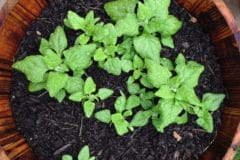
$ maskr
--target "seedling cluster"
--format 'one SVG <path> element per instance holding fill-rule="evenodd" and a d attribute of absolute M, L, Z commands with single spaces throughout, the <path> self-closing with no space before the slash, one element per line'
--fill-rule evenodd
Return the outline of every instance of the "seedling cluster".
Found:
<path fill-rule="evenodd" d="M 31 55 L 15 63 L 12 67 L 24 73 L 29 81 L 29 91 L 34 92 L 44 89 L 48 91 L 50 96 L 55 98 L 61 103 L 67 94 L 69 99 L 76 102 L 82 102 L 84 111 L 86 117 L 91 117 L 94 112 L 96 102 L 107 99 L 113 95 L 113 90 L 106 88 L 101 88 L 97 90 L 96 85 L 92 77 L 86 77 L 85 70 L 91 66 L 95 60 L 99 67 L 116 76 L 120 76 L 123 71 L 131 74 L 126 83 L 128 93 L 124 93 L 119 90 L 120 95 L 116 99 L 114 105 L 115 113 L 110 112 L 114 109 L 104 109 L 99 111 L 94 114 L 95 118 L 104 123 L 113 124 L 118 135 L 123 135 L 137 127 L 145 126 L 151 120 L 155 128 L 160 132 L 164 132 L 164 128 L 174 123 L 183 124 L 187 122 L 189 114 L 197 116 L 196 123 L 208 132 L 212 132 L 214 128 L 211 113 L 217 110 L 225 97 L 225 94 L 205 93 L 201 99 L 196 95 L 194 89 L 198 84 L 199 77 L 204 70 L 204 66 L 193 61 L 187 61 L 181 52 L 174 62 L 166 58 L 161 58 L 160 55 L 162 45 L 170 48 L 174 48 L 172 36 L 181 28 L 182 22 L 172 15 L 170 15 L 168 9 L 170 4 L 170 0 L 144 0 L 143 2 L 138 0 L 116 0 L 111 2 L 106 3 L 104 7 L 106 12 L 112 20 L 112 23 L 102 23 L 100 19 L 95 17 L 93 11 L 89 11 L 85 17 L 82 17 L 73 11 L 69 11 L 64 21 L 65 26 L 73 30 L 81 31 L 82 33 L 76 39 L 74 46 L 68 47 L 67 39 L 63 27 L 57 26 L 55 30 L 50 36 L 49 40 L 42 38 L 39 51 L 42 55 Z"/>
<path fill-rule="evenodd" d="M 97 159 L 93 156 L 90 156 L 90 151 L 89 146 L 85 145 L 86 146 L 83 146 L 81 150 L 80 150 L 78 155 L 77 158 L 79 160 L 93 160 Z M 73 157 L 71 155 L 65 154 L 64 156 L 63 154 L 62 160 L 73 160 Z"/>

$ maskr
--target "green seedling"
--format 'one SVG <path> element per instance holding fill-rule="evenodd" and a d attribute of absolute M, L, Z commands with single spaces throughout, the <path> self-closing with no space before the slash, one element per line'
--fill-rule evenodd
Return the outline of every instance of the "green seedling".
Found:
<path fill-rule="evenodd" d="M 40 55 L 31 55 L 14 63 L 13 68 L 18 70 L 25 74 L 28 80 L 30 81 L 28 90 L 31 92 L 39 91 L 44 89 L 48 91 L 49 95 L 62 102 L 66 95 L 69 95 L 69 99 L 76 102 L 82 102 L 84 112 L 87 117 L 91 117 L 94 111 L 96 102 L 107 99 L 114 94 L 112 90 L 105 88 L 101 88 L 97 91 L 96 85 L 91 77 L 85 78 L 85 70 L 91 66 L 95 60 L 99 67 L 116 76 L 120 75 L 124 72 L 131 74 L 126 83 L 127 89 L 130 94 L 127 98 L 122 91 L 117 98 L 114 105 L 116 111 L 112 114 L 109 109 L 101 110 L 95 113 L 95 118 L 102 122 L 109 124 L 113 124 L 118 135 L 123 135 L 134 129 L 134 127 L 141 127 L 147 124 L 150 118 L 157 131 L 163 132 L 166 127 L 174 123 L 183 124 L 187 122 L 189 114 L 197 116 L 196 123 L 208 132 L 213 132 L 213 121 L 211 113 L 217 110 L 222 102 L 225 96 L 224 94 L 210 93 L 205 93 L 201 99 L 195 94 L 195 88 L 198 84 L 199 78 L 204 69 L 202 65 L 192 61 L 186 61 L 183 55 L 179 54 L 174 63 L 170 60 L 166 58 L 161 58 L 160 53 L 163 45 L 170 48 L 174 48 L 174 43 L 172 36 L 182 27 L 182 22 L 169 13 L 170 0 L 117 0 L 105 3 L 104 8 L 109 17 L 112 19 L 112 23 L 102 23 L 99 18 L 95 18 L 93 11 L 89 11 L 85 18 L 70 10 L 64 20 L 65 27 L 82 32 L 76 39 L 74 46 L 68 47 L 67 39 L 63 27 L 57 26 L 54 32 L 50 35 L 49 39 L 42 38 L 39 49 Z"/>
<path fill-rule="evenodd" d="M 69 99 L 76 102 L 83 102 L 83 107 L 85 115 L 89 118 L 93 114 L 95 107 L 95 101 L 104 100 L 111 96 L 113 94 L 113 90 L 105 88 L 100 88 L 96 94 L 96 85 L 92 77 L 88 77 L 85 82 L 83 88 L 84 89 L 77 92 L 76 92 L 69 96 Z"/>
<path fill-rule="evenodd" d="M 86 144 L 80 151 L 77 158 L 79 160 L 94 160 L 97 159 L 93 156 L 90 156 L 90 150 L 88 146 Z M 62 156 L 62 160 L 73 160 L 73 157 L 70 155 L 66 154 Z"/>

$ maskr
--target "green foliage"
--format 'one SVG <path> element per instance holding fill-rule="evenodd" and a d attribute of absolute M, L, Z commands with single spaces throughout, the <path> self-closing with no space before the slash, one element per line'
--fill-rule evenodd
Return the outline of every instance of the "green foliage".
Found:
<path fill-rule="evenodd" d="M 69 99 L 75 101 L 79 102 L 83 101 L 83 108 L 86 116 L 89 117 L 91 116 L 94 110 L 95 106 L 95 100 L 105 100 L 113 94 L 112 90 L 105 88 L 100 88 L 97 94 L 93 94 L 97 91 L 96 85 L 91 77 L 87 77 L 85 81 L 82 79 L 82 75 L 87 68 L 92 64 L 92 58 L 97 46 L 96 44 L 84 44 L 82 39 L 80 39 L 80 45 L 75 45 L 67 50 L 67 41 L 65 33 L 62 27 L 58 26 L 55 30 L 50 36 L 49 41 L 42 38 L 39 50 L 42 55 L 32 55 L 25 58 L 13 64 L 13 68 L 18 70 L 24 73 L 30 82 L 28 88 L 30 92 L 41 91 L 39 90 L 46 89 L 49 93 L 50 97 L 54 97 L 58 102 L 62 102 L 66 95 L 69 94 Z M 86 21 L 90 21 L 93 20 L 92 15 L 94 13 L 89 13 L 87 16 Z M 73 76 L 70 76 L 69 70 L 73 72 Z M 68 13 L 76 16 L 76 14 L 72 12 Z M 90 24 L 90 22 L 86 22 L 86 24 Z M 85 38 L 88 36 L 84 34 Z"/>
<path fill-rule="evenodd" d="M 148 34 L 144 34 L 142 35 L 134 38 L 134 46 L 138 54 L 143 58 L 148 58 L 158 63 L 159 63 L 160 55 L 159 55 L 161 50 L 161 46 L 160 42 L 158 38 L 152 35 Z"/>
<path fill-rule="evenodd" d="M 95 157 L 93 156 L 90 157 L 90 150 L 88 146 L 86 145 L 84 146 L 83 147 L 80 151 L 77 158 L 79 160 L 95 160 Z M 62 160 L 72 160 L 73 159 L 71 155 L 66 155 L 68 154 L 64 155 L 63 154 Z"/>
<path fill-rule="evenodd" d="M 128 13 L 127 12 L 126 16 L 125 16 L 121 19 L 116 22 L 116 27 L 115 25 L 117 32 L 117 33 L 119 37 L 124 35 L 127 36 L 134 36 L 139 34 L 138 27 L 139 27 L 137 19 L 135 14 L 133 12 L 132 14 Z"/>
<path fill-rule="evenodd" d="M 239 160 L 240 158 L 240 147 L 238 147 L 237 150 L 236 155 L 235 155 L 233 160 Z"/>
<path fill-rule="evenodd" d="M 18 70 L 25 74 L 28 80 L 34 83 L 42 82 L 46 81 L 45 80 L 46 73 L 48 70 L 47 66 L 44 61 L 44 57 L 41 55 L 31 55 L 33 56 L 29 56 L 24 59 L 13 64 L 13 68 Z M 33 69 L 34 67 L 34 71 Z"/>
<path fill-rule="evenodd" d="M 139 0 L 118 0 L 110 2 L 109 2 L 105 4 L 104 9 L 105 7 L 105 10 L 109 16 L 110 16 L 112 20 L 116 21 L 123 18 L 129 13 L 134 13 L 135 8 L 138 1 Z"/>
<path fill-rule="evenodd" d="M 39 49 L 40 55 L 32 55 L 18 61 L 13 64 L 13 68 L 18 70 L 25 74 L 30 83 L 28 88 L 30 92 L 36 92 L 44 89 L 48 91 L 50 96 L 61 102 L 67 95 L 70 100 L 77 102 L 82 102 L 83 110 L 87 118 L 91 117 L 95 111 L 96 102 L 102 101 L 113 95 L 113 90 L 105 88 L 98 88 L 92 77 L 86 75 L 85 70 L 91 66 L 94 60 L 101 69 L 105 70 L 112 75 L 119 76 L 124 72 L 130 74 L 126 83 L 127 93 L 120 91 L 120 95 L 116 99 L 114 104 L 115 112 L 110 108 L 97 111 L 94 115 L 96 119 L 104 123 L 113 124 L 118 135 L 124 135 L 135 128 L 145 126 L 150 120 L 158 132 L 164 132 L 165 128 L 174 123 L 183 124 L 187 122 L 189 114 L 197 116 L 196 123 L 208 132 L 213 132 L 213 121 L 211 113 L 217 110 L 221 104 L 225 96 L 224 94 L 209 93 L 205 93 L 201 99 L 197 96 L 194 89 L 198 84 L 199 78 L 204 70 L 204 66 L 193 61 L 186 61 L 184 56 L 180 53 L 174 63 L 169 59 L 160 57 L 162 45 L 170 48 L 174 48 L 173 36 L 182 27 L 182 22 L 172 15 L 170 15 L 168 9 L 170 4 L 170 0 L 117 0 L 106 3 L 104 6 L 106 12 L 113 21 L 112 23 L 104 23 L 94 16 L 94 11 L 89 11 L 84 18 L 73 11 L 69 11 L 64 21 L 65 26 L 71 29 L 79 31 L 83 34 L 77 36 L 74 46 L 68 47 L 67 39 L 63 27 L 57 26 L 54 32 L 50 35 L 49 40 L 42 38 Z M 89 148 L 85 148 L 78 154 L 81 160 L 91 160 L 95 158 L 89 158 Z M 64 155 L 62 159 L 69 160 L 73 158 L 68 155 Z"/>
<path fill-rule="evenodd" d="M 104 110 L 102 110 L 95 113 L 95 118 L 104 123 L 110 123 L 111 121 L 111 114 L 110 110 L 106 109 Z"/>
<path fill-rule="evenodd" d="M 105 88 L 100 88 L 96 94 L 96 85 L 92 77 L 88 77 L 85 82 L 79 85 L 81 85 L 81 87 L 78 92 L 76 92 L 72 93 L 69 97 L 70 100 L 77 102 L 83 102 L 83 107 L 86 117 L 91 117 L 94 111 L 95 107 L 95 101 L 101 99 L 99 100 L 104 100 L 108 98 L 114 93 L 113 90 Z"/>

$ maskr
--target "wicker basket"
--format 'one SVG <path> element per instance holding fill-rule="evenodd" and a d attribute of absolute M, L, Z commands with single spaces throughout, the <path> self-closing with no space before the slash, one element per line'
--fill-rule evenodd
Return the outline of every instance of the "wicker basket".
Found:
<path fill-rule="evenodd" d="M 230 143 L 240 120 L 240 54 L 239 50 L 240 46 L 240 36 L 239 29 L 230 11 L 226 8 L 225 3 L 221 0 L 176 0 L 179 4 L 190 12 L 201 23 L 203 28 L 209 32 L 212 41 L 215 46 L 221 67 L 225 86 L 229 93 L 222 119 L 223 123 L 213 144 L 202 157 L 202 159 L 219 159 L 216 157 L 223 157 Z M 28 160 L 32 160 L 37 159 L 25 140 L 16 130 L 15 124 L 9 104 L 9 97 L 11 81 L 11 66 L 17 49 L 20 42 L 23 37 L 28 26 L 41 12 L 42 9 L 47 6 L 46 0 L 20 0 L 6 18 L 0 29 L 0 147 L 0 159 L 6 160 L 1 156 L 4 149 L 9 159 Z"/>

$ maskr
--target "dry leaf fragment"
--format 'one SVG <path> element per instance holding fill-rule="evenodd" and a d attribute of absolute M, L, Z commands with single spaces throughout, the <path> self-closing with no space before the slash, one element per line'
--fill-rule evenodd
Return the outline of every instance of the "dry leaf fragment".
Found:
<path fill-rule="evenodd" d="M 177 141 L 181 141 L 182 137 L 175 131 L 173 131 L 173 136 Z"/>
<path fill-rule="evenodd" d="M 198 21 L 196 17 L 191 17 L 190 22 L 194 23 L 198 23 L 196 22 Z"/>

